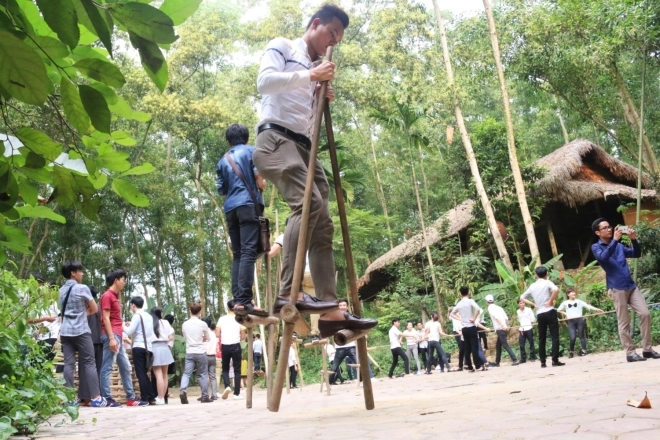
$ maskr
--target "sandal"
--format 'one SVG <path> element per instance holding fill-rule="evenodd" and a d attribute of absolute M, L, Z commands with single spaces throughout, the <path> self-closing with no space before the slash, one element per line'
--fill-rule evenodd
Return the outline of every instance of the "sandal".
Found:
<path fill-rule="evenodd" d="M 247 304 L 243 305 L 234 305 L 234 313 L 239 316 L 250 315 L 260 316 L 264 317 L 268 317 L 269 315 L 267 311 L 261 309 L 256 307 L 252 304 Z"/>

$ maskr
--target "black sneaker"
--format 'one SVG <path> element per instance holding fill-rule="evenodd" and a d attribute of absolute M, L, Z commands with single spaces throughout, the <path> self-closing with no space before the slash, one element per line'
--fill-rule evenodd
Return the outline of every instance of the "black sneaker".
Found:
<path fill-rule="evenodd" d="M 546 362 L 541 362 L 541 368 L 546 368 L 547 366 L 546 367 Z"/>
<path fill-rule="evenodd" d="M 514 360 L 511 365 L 514 366 L 516 366 L 520 364 L 521 363 L 517 360 Z"/>
<path fill-rule="evenodd" d="M 582 349 L 579 353 L 579 356 L 586 356 L 587 354 L 587 352 L 583 350 Z"/>
<path fill-rule="evenodd" d="M 490 362 L 489 367 L 500 367 L 499 363 L 491 363 Z"/>
<path fill-rule="evenodd" d="M 526 359 L 522 359 L 518 362 L 521 364 L 526 363 L 527 361 Z"/>
<path fill-rule="evenodd" d="M 187 393 L 183 392 L 181 393 L 180 394 L 180 398 L 181 404 L 188 404 L 188 402 Z"/>
<path fill-rule="evenodd" d="M 552 364 L 553 367 L 560 366 L 564 366 L 565 364 L 565 363 L 558 361 L 553 361 Z"/>
<path fill-rule="evenodd" d="M 574 352 L 570 351 L 572 352 L 569 352 L 569 356 L 567 357 L 572 358 L 574 357 Z"/>

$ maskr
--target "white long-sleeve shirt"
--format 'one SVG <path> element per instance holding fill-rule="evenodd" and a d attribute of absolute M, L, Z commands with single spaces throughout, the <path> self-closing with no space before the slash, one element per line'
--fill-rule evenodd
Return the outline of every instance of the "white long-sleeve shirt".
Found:
<path fill-rule="evenodd" d="M 536 321 L 536 318 L 533 311 L 530 308 L 526 307 L 521 311 L 519 308 L 517 311 L 518 320 L 520 324 L 519 331 L 526 331 L 532 329 L 532 323 Z"/>
<path fill-rule="evenodd" d="M 508 317 L 506 313 L 503 308 L 497 305 L 493 304 L 488 304 L 488 310 L 493 326 L 494 330 L 501 330 L 506 327 L 508 327 Z"/>
<path fill-rule="evenodd" d="M 566 310 L 566 314 L 568 319 L 578 318 L 583 316 L 583 309 L 585 308 L 589 310 L 596 310 L 596 308 L 579 299 L 574 300 L 567 300 L 561 303 L 557 310 L 557 311 L 561 311 Z"/>
<path fill-rule="evenodd" d="M 257 90 L 262 96 L 261 117 L 257 127 L 265 123 L 274 123 L 310 138 L 314 120 L 314 114 L 316 82 L 311 82 L 310 71 L 314 65 L 309 56 L 306 43 L 300 38 L 293 41 L 283 38 L 275 38 L 269 42 L 262 57 L 257 82 Z"/>
<path fill-rule="evenodd" d="M 154 337 L 153 328 L 153 319 L 151 315 L 140 308 L 132 317 L 130 325 L 124 331 L 125 334 L 129 336 L 135 334 L 133 341 L 133 347 L 144 348 L 150 351 L 152 350 L 152 342 Z M 147 345 L 145 348 L 144 333 L 146 333 L 147 341 Z M 143 333 L 140 317 L 142 318 L 144 325 L 144 331 Z"/>

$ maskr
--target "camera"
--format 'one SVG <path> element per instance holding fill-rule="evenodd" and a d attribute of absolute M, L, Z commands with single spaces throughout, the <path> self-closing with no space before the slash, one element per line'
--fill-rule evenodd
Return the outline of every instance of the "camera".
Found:
<path fill-rule="evenodd" d="M 629 234 L 629 226 L 618 226 L 618 230 L 623 234 Z"/>

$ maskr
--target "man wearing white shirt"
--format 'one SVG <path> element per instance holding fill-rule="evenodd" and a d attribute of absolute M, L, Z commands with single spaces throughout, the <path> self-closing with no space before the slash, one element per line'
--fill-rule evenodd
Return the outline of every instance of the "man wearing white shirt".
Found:
<path fill-rule="evenodd" d="M 229 313 L 219 319 L 215 331 L 217 336 L 221 342 L 222 364 L 222 376 L 225 388 L 222 394 L 222 399 L 226 400 L 231 392 L 230 381 L 230 364 L 233 364 L 234 380 L 234 400 L 240 399 L 243 397 L 240 393 L 241 379 L 241 369 L 242 351 L 240 343 L 245 338 L 246 332 L 246 328 L 239 324 L 234 313 L 234 300 L 229 300 L 226 305 Z"/>
<path fill-rule="evenodd" d="M 465 346 L 465 357 L 464 361 L 470 373 L 480 369 L 485 370 L 483 363 L 479 355 L 479 339 L 475 323 L 482 311 L 475 301 L 470 298 L 470 289 L 466 286 L 460 287 L 461 299 L 453 308 L 450 315 L 453 318 L 461 321 L 463 335 Z M 472 354 L 472 359 L 474 362 L 474 369 L 469 355 Z"/>
<path fill-rule="evenodd" d="M 131 298 L 130 303 L 130 308 L 133 314 L 130 324 L 126 323 L 127 327 L 123 332 L 128 336 L 135 335 L 133 339 L 132 346 L 133 361 L 136 375 L 138 379 L 141 396 L 140 400 L 155 405 L 157 396 L 152 395 L 152 388 L 148 376 L 148 358 L 151 354 L 152 350 L 153 330 L 153 319 L 150 314 L 142 310 L 144 303 L 144 298 L 136 296 Z"/>
<path fill-rule="evenodd" d="M 494 299 L 492 295 L 487 295 L 485 299 L 488 304 L 488 310 L 492 321 L 493 327 L 497 334 L 496 353 L 496 363 L 489 365 L 492 367 L 499 367 L 503 347 L 506 350 L 512 361 L 512 365 L 515 366 L 520 365 L 515 354 L 509 345 L 507 339 L 509 327 L 508 322 L 508 317 L 503 308 L 494 304 Z"/>
<path fill-rule="evenodd" d="M 210 339 L 210 331 L 208 325 L 199 318 L 201 311 L 201 305 L 198 303 L 192 303 L 189 308 L 191 316 L 182 326 L 182 331 L 186 344 L 186 352 L 184 373 L 181 380 L 180 393 L 180 399 L 182 404 L 188 404 L 187 389 L 193 370 L 197 370 L 197 376 L 202 395 L 201 403 L 209 403 L 213 401 L 209 396 L 207 392 L 208 388 L 208 363 L 207 359 L 205 341 Z"/>
<path fill-rule="evenodd" d="M 520 354 L 521 358 L 519 363 L 526 363 L 527 357 L 525 347 L 525 341 L 528 341 L 530 346 L 530 361 L 535 361 L 537 360 L 534 343 L 534 334 L 532 324 L 536 319 L 532 310 L 525 306 L 525 302 L 520 299 L 518 303 L 519 307 L 517 311 L 518 320 L 520 324 L 519 332 L 520 332 L 519 338 Z"/>
<path fill-rule="evenodd" d="M 427 356 L 428 338 L 425 331 L 423 324 L 420 322 L 416 323 L 417 335 L 419 341 L 418 346 L 418 350 L 423 365 L 426 365 L 427 361 Z"/>
<path fill-rule="evenodd" d="M 263 352 L 263 343 L 260 338 L 260 334 L 255 334 L 255 338 L 253 342 L 252 351 L 253 349 L 254 367 L 255 371 L 261 371 L 261 360 Z"/>
<path fill-rule="evenodd" d="M 557 310 L 553 307 L 559 291 L 558 287 L 551 281 L 547 279 L 548 271 L 544 266 L 540 266 L 535 269 L 537 279 L 523 294 L 520 299 L 536 308 L 537 317 L 539 328 L 539 354 L 542 369 L 546 367 L 546 342 L 548 329 L 551 335 L 552 345 L 551 357 L 553 367 L 566 365 L 559 361 L 559 328 L 557 314 Z M 534 300 L 534 302 L 527 300 L 530 295 Z"/>
<path fill-rule="evenodd" d="M 256 150 L 253 156 L 254 163 L 263 177 L 272 182 L 292 210 L 283 236 L 281 288 L 273 309 L 276 314 L 288 302 L 291 294 L 298 296 L 296 307 L 303 313 L 320 314 L 319 329 L 322 337 L 328 337 L 343 329 L 358 331 L 371 329 L 377 325 L 377 320 L 360 318 L 337 308 L 334 255 L 332 243 L 334 227 L 330 216 L 328 203 L 329 186 L 321 163 L 318 159 L 314 165 L 314 180 L 307 235 L 310 270 L 317 298 L 303 293 L 291 291 L 295 261 L 302 218 L 302 208 L 308 170 L 312 135 L 317 105 L 323 105 L 326 97 L 332 102 L 335 90 L 328 86 L 326 96 L 319 97 L 320 83 L 334 80 L 335 64 L 329 61 L 321 61 L 328 48 L 340 42 L 349 23 L 348 15 L 336 5 L 325 4 L 312 16 L 303 37 L 293 41 L 283 38 L 276 38 L 269 42 L 261 61 L 256 87 L 262 96 L 261 119 L 257 126 Z"/>
<path fill-rule="evenodd" d="M 399 318 L 392 318 L 392 326 L 388 333 L 392 355 L 392 363 L 388 375 L 390 379 L 394 378 L 393 374 L 395 369 L 398 364 L 398 359 L 399 357 L 403 359 L 404 363 L 405 374 L 400 374 L 395 377 L 405 377 L 406 374 L 409 374 L 409 359 L 401 347 L 401 341 L 402 335 L 399 330 L 400 322 Z"/>

